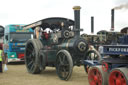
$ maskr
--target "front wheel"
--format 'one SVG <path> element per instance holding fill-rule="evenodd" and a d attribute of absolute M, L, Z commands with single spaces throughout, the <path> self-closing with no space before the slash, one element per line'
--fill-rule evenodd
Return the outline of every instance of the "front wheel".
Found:
<path fill-rule="evenodd" d="M 88 80 L 90 85 L 108 85 L 107 79 L 108 75 L 108 72 L 104 72 L 102 69 L 102 66 L 92 66 L 94 67 L 90 67 L 88 74 Z M 113 85 L 114 85 L 114 84 L 113 83 Z"/>
<path fill-rule="evenodd" d="M 64 80 L 68 80 L 71 76 L 73 68 L 73 63 L 72 58 L 69 52 L 65 50 L 60 50 L 57 54 L 56 65 L 57 75 L 58 75 L 60 79 Z"/>

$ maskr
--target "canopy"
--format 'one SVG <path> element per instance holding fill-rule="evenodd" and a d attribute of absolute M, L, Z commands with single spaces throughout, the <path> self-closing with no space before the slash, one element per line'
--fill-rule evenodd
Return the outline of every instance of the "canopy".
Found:
<path fill-rule="evenodd" d="M 74 21 L 70 19 L 66 18 L 58 17 L 54 17 L 50 18 L 47 18 L 36 22 L 22 27 L 24 28 L 22 29 L 30 29 L 28 28 L 36 29 L 34 28 L 39 26 L 43 28 L 44 31 L 46 28 L 50 28 L 52 30 L 56 29 L 60 29 L 61 27 L 62 22 L 64 25 L 65 26 L 73 26 L 74 25 Z"/>

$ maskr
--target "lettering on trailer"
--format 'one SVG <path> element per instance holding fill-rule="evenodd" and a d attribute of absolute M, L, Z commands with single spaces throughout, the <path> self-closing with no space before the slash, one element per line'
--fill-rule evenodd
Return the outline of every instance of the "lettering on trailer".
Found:
<path fill-rule="evenodd" d="M 16 30 L 16 32 L 29 32 L 29 30 Z"/>
<path fill-rule="evenodd" d="M 109 48 L 109 51 L 112 52 L 128 52 L 128 48 Z"/>
<path fill-rule="evenodd" d="M 33 24 L 23 27 L 23 29 L 27 29 L 35 27 L 41 25 L 43 23 L 40 21 L 38 22 L 37 22 Z"/>

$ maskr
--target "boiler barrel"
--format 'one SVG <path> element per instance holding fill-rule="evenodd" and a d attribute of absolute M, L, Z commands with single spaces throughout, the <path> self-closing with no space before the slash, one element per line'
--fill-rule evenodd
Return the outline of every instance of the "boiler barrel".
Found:
<path fill-rule="evenodd" d="M 87 51 L 88 47 L 88 46 L 85 40 L 81 38 L 77 39 L 78 38 L 72 38 L 74 39 L 69 39 L 62 42 L 62 44 L 58 45 L 58 48 L 61 49 L 65 49 L 71 51 L 69 52 L 73 52 L 78 53 L 76 52 L 81 53 L 82 53 L 86 51 Z"/>

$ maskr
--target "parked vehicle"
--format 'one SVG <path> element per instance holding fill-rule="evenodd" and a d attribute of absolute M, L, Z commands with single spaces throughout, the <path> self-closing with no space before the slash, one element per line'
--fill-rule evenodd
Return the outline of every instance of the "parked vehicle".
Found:
<path fill-rule="evenodd" d="M 3 47 L 4 53 L 4 57 L 5 55 L 8 59 L 8 63 L 9 62 L 24 61 L 24 53 L 26 41 L 29 39 L 32 39 L 33 37 L 33 31 L 32 29 L 26 30 L 24 30 L 22 26 L 24 25 L 12 25 L 14 24 L 5 26 L 4 37 L 4 49 Z"/>
<path fill-rule="evenodd" d="M 80 28 L 80 8 L 80 7 L 78 6 L 74 7 L 75 20 L 72 20 L 67 18 L 57 17 L 47 18 L 36 22 L 25 26 L 22 28 L 27 29 L 31 28 L 34 29 L 36 31 L 37 29 L 36 36 L 37 36 L 36 39 L 31 39 L 28 41 L 27 42 L 25 52 L 25 60 L 27 71 L 33 74 L 39 73 L 44 70 L 46 66 L 55 67 L 56 67 L 56 71 L 59 78 L 63 80 L 67 80 L 70 79 L 72 72 L 74 66 L 79 66 L 84 64 L 82 62 L 85 58 L 86 60 L 86 54 L 89 48 L 87 43 L 86 40 L 81 37 L 80 34 L 81 29 Z M 49 31 L 46 30 L 49 29 Z"/>

